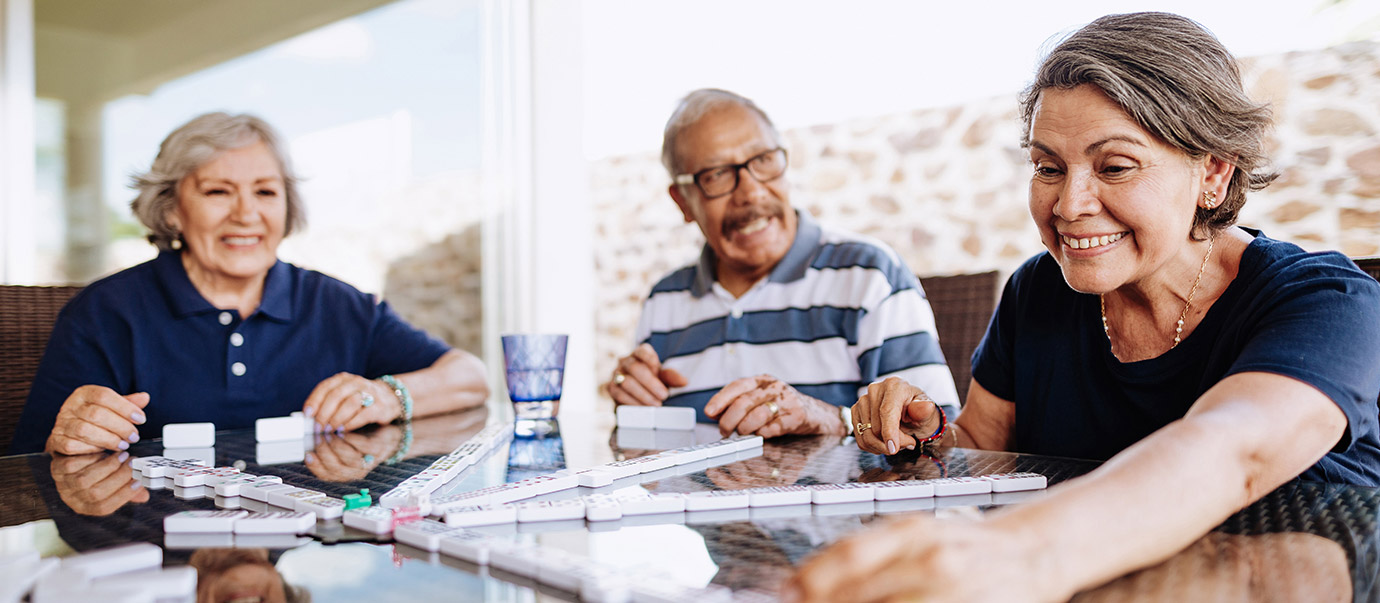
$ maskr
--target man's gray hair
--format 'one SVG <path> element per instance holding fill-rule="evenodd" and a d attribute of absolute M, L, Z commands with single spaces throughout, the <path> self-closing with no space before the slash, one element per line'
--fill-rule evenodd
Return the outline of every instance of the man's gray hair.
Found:
<path fill-rule="evenodd" d="M 171 133 L 162 143 L 158 154 L 147 173 L 133 175 L 131 185 L 138 193 L 131 205 L 134 215 L 150 232 L 147 239 L 161 250 L 168 250 L 181 235 L 168 221 L 176 205 L 178 184 L 187 176 L 225 151 L 263 142 L 278 161 L 283 176 L 287 211 L 284 236 L 305 225 L 304 209 L 300 203 L 294 174 L 277 133 L 262 119 L 248 114 L 230 115 L 220 111 L 198 116 Z"/>
<path fill-rule="evenodd" d="M 758 116 L 767 127 L 776 143 L 780 145 L 780 136 L 770 118 L 751 100 L 735 93 L 720 89 L 702 88 L 691 92 L 681 99 L 665 126 L 663 138 L 662 161 L 664 167 L 673 178 L 681 173 L 679 159 L 676 155 L 676 147 L 679 134 L 710 112 L 727 105 L 737 105 L 750 110 Z"/>
<path fill-rule="evenodd" d="M 1043 89 L 1070 89 L 1086 84 L 1094 85 L 1126 111 L 1145 130 L 1195 159 L 1209 155 L 1236 166 L 1223 202 L 1211 210 L 1198 207 L 1193 224 L 1194 238 L 1234 225 L 1248 192 L 1264 188 L 1279 175 L 1271 170 L 1263 149 L 1263 140 L 1272 120 L 1268 105 L 1253 102 L 1244 92 L 1236 60 L 1217 38 L 1203 26 L 1177 14 L 1146 12 L 1101 17 L 1062 40 L 1043 60 L 1031 85 L 1023 93 L 1020 100 L 1023 123 L 1022 145 L 1029 145 L 1033 113 Z"/>

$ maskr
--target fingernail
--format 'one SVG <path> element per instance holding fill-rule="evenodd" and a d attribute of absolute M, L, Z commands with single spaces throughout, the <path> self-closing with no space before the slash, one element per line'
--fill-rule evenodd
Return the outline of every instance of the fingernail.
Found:
<path fill-rule="evenodd" d="M 338 425 L 335 429 L 336 434 L 341 435 L 339 434 L 343 434 L 344 430 L 343 425 L 339 426 Z"/>
<path fill-rule="evenodd" d="M 137 479 L 133 479 L 129 487 L 131 489 L 137 489 L 141 484 L 139 480 Z"/>
<path fill-rule="evenodd" d="M 907 445 L 907 450 L 913 450 L 915 449 L 915 445 L 913 444 L 908 446 Z"/>
<path fill-rule="evenodd" d="M 122 452 L 117 458 L 118 462 L 123 463 L 129 458 L 129 452 Z"/>
<path fill-rule="evenodd" d="M 316 458 L 313 453 L 308 452 L 306 455 L 305 459 L 307 463 L 314 463 L 316 462 Z"/>
<path fill-rule="evenodd" d="M 139 441 L 139 435 L 137 431 L 135 431 L 127 438 L 130 443 L 134 443 Z"/>
<path fill-rule="evenodd" d="M 306 407 L 304 410 L 304 415 L 309 418 L 314 416 L 315 411 L 315 407 Z"/>
<path fill-rule="evenodd" d="M 889 454 L 896 454 L 897 450 L 895 443 L 891 440 L 887 440 L 887 449 Z"/>
<path fill-rule="evenodd" d="M 130 442 L 125 441 L 121 440 L 117 446 L 119 450 L 126 450 L 130 447 Z M 123 458 L 119 460 L 123 463 Z M 128 453 L 123 453 L 126 454 Z"/>
<path fill-rule="evenodd" d="M 137 424 L 143 424 L 146 420 L 146 416 L 142 412 L 136 411 L 130 415 L 132 420 Z"/>

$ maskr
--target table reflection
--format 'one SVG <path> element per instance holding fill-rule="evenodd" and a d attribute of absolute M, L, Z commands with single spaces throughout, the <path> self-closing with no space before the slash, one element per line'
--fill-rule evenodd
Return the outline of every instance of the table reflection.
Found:
<path fill-rule="evenodd" d="M 289 584 L 278 571 L 267 549 L 223 548 L 211 548 L 194 551 L 188 563 L 197 570 L 198 579 L 196 599 L 198 603 L 244 602 L 251 601 L 262 603 L 304 603 L 311 600 L 310 592 L 306 588 Z"/>
<path fill-rule="evenodd" d="M 130 455 L 123 452 L 119 454 L 100 452 L 82 455 L 52 457 L 50 465 L 51 475 L 59 498 L 73 511 L 79 514 L 91 516 L 104 516 L 112 513 L 129 503 L 146 503 L 149 499 L 149 493 L 140 483 L 129 464 Z"/>

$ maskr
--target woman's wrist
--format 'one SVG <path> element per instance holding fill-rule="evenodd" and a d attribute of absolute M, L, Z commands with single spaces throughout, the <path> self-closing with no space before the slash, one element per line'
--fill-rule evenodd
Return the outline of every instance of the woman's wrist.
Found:
<path fill-rule="evenodd" d="M 400 404 L 400 411 L 398 416 L 393 420 L 408 423 L 412 420 L 413 412 L 413 401 L 410 392 L 404 383 L 399 379 L 392 375 L 383 375 L 379 379 L 393 394 Z"/>

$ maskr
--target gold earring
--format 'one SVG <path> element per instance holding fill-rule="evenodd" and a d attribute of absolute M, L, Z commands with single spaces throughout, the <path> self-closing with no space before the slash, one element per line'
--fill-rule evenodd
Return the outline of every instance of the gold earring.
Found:
<path fill-rule="evenodd" d="M 1215 191 L 1204 191 L 1203 194 L 1204 205 L 1206 209 L 1214 209 L 1217 203 L 1217 195 Z"/>

